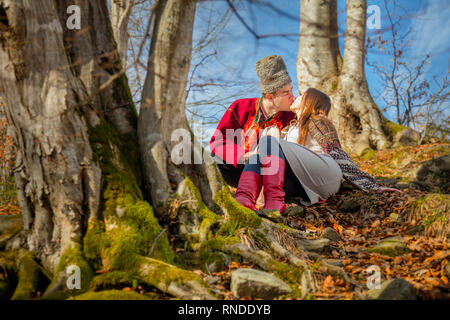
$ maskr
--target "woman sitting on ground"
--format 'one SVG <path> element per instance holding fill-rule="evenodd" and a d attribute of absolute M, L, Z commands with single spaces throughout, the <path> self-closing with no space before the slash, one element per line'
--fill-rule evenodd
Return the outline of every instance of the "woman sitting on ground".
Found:
<path fill-rule="evenodd" d="M 381 187 L 373 177 L 359 168 L 342 148 L 334 125 L 327 117 L 331 107 L 330 98 L 324 93 L 314 88 L 310 88 L 291 106 L 291 110 L 297 114 L 297 118 L 280 133 L 277 128 L 267 128 L 262 134 L 269 134 L 261 138 L 258 148 L 258 154 L 251 155 L 241 175 L 235 197 L 241 205 L 256 211 L 255 203 L 262 187 L 265 200 L 264 209 L 282 212 L 286 209 L 285 200 L 286 194 L 292 197 L 300 197 L 302 205 L 311 205 L 323 200 L 338 192 L 342 177 L 356 187 L 366 192 L 402 191 L 391 188 Z M 289 181 L 287 188 L 285 181 Z"/>

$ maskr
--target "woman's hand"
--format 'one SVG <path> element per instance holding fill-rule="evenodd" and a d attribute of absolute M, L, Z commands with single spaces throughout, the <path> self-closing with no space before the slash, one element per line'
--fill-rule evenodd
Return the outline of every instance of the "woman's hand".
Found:
<path fill-rule="evenodd" d="M 383 187 L 381 187 L 376 191 L 380 193 L 385 192 L 393 192 L 404 193 L 403 191 L 393 188 Z"/>

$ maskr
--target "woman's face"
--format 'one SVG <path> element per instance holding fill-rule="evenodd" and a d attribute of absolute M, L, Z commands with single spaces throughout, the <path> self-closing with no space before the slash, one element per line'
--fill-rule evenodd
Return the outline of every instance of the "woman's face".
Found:
<path fill-rule="evenodd" d="M 299 117 L 302 111 L 301 105 L 302 107 L 302 102 L 304 98 L 305 95 L 303 95 L 298 97 L 297 97 L 293 103 L 292 103 L 290 107 L 290 111 L 294 112 L 297 116 L 297 118 Z"/>

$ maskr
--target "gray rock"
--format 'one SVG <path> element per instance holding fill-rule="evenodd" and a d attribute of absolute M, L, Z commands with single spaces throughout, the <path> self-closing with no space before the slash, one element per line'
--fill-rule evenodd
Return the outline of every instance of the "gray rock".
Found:
<path fill-rule="evenodd" d="M 338 242 L 342 240 L 338 232 L 332 228 L 328 227 L 324 229 L 321 235 L 321 239 L 322 238 L 328 239 L 335 242 Z"/>
<path fill-rule="evenodd" d="M 417 145 L 417 144 L 420 139 L 420 134 L 416 131 L 410 128 L 406 128 L 395 135 L 393 141 L 394 142 L 393 147 L 402 146 L 412 146 Z"/>
<path fill-rule="evenodd" d="M 301 240 L 298 240 L 297 243 L 298 245 L 302 246 L 305 250 L 318 253 L 328 253 L 331 251 L 330 244 L 331 241 L 328 239 L 318 239 L 316 240 L 305 239 Z"/>
<path fill-rule="evenodd" d="M 417 172 L 417 180 L 423 183 L 429 183 L 436 186 L 441 186 L 442 192 L 447 193 L 449 192 L 450 170 L 450 155 L 446 155 L 423 162 Z"/>
<path fill-rule="evenodd" d="M 343 266 L 341 261 L 337 259 L 326 259 L 325 262 L 329 264 L 337 267 L 341 267 Z"/>
<path fill-rule="evenodd" d="M 249 296 L 253 298 L 269 299 L 273 299 L 282 295 L 291 293 L 292 289 L 284 282 L 269 273 L 258 270 L 250 269 L 238 269 L 231 274 L 231 290 L 234 296 L 238 298 Z"/>
<path fill-rule="evenodd" d="M 416 290 L 406 279 L 397 278 L 392 280 L 386 281 L 382 284 L 380 289 L 372 289 L 368 291 L 366 295 L 368 299 L 377 300 L 417 300 L 418 298 Z"/>
<path fill-rule="evenodd" d="M 373 252 L 378 253 L 383 255 L 392 256 L 392 257 L 402 255 L 408 252 L 410 252 L 409 251 L 401 236 L 398 236 L 394 237 L 390 237 L 379 241 L 374 247 L 367 250 L 369 252 Z"/>

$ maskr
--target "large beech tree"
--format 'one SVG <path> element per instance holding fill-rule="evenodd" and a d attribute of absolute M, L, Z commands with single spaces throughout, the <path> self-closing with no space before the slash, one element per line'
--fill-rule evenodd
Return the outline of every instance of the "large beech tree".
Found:
<path fill-rule="evenodd" d="M 347 21 L 345 39 L 344 59 L 340 53 L 338 39 L 337 4 L 336 0 L 325 1 L 301 0 L 301 6 L 299 47 L 297 63 L 297 74 L 300 93 L 310 87 L 315 87 L 322 90 L 332 98 L 332 107 L 330 116 L 337 127 L 341 141 L 346 149 L 352 152 L 358 153 L 367 148 L 380 149 L 388 147 L 393 139 L 389 124 L 372 98 L 369 91 L 364 69 L 365 57 L 366 16 L 367 0 L 347 0 Z"/>
<path fill-rule="evenodd" d="M 186 299 L 213 299 L 217 297 L 204 280 L 189 270 L 196 269 L 219 270 L 232 260 L 246 259 L 286 280 L 294 289 L 294 296 L 303 297 L 315 287 L 305 258 L 318 256 L 304 249 L 313 247 L 301 232 L 259 217 L 252 211 L 242 207 L 234 200 L 217 167 L 206 154 L 201 164 L 174 163 L 171 151 L 180 146 L 202 155 L 203 150 L 195 144 L 185 116 L 186 83 L 190 60 L 195 1 L 185 0 L 159 0 L 153 7 L 150 55 L 140 115 L 136 112 L 113 37 L 106 1 L 70 0 L 0 0 L 0 87 L 13 137 L 18 146 L 16 177 L 18 196 L 23 215 L 23 229 L 1 239 L 0 270 L 18 278 L 12 297 L 16 299 L 28 298 L 40 290 L 45 290 L 44 296 L 65 297 L 102 287 L 101 282 L 110 275 L 131 276 L 170 295 Z M 74 4 L 81 8 L 82 30 L 67 30 L 67 7 Z M 81 270 L 81 289 L 67 286 L 67 267 L 76 266 Z M 323 262 L 322 267 L 331 272 L 343 273 L 338 268 Z M 179 139 L 171 140 L 174 130 L 188 133 Z M 285 258 L 285 262 L 279 262 L 275 257 Z"/>

